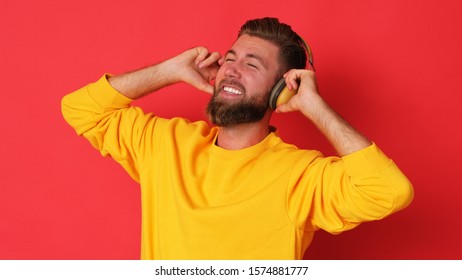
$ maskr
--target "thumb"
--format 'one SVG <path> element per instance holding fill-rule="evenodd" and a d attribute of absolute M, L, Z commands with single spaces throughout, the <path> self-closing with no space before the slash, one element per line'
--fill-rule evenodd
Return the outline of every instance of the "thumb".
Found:
<path fill-rule="evenodd" d="M 196 88 L 200 90 L 209 94 L 213 94 L 214 89 L 212 85 L 204 81 L 202 81 L 195 85 L 194 85 Z"/>
<path fill-rule="evenodd" d="M 276 113 L 284 113 L 288 111 L 287 108 L 287 104 L 282 104 L 278 106 L 277 107 L 275 110 Z"/>

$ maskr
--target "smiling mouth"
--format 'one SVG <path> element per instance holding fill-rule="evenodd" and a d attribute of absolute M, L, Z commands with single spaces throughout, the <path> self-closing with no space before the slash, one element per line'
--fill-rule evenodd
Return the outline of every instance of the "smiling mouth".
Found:
<path fill-rule="evenodd" d="M 238 95 L 242 95 L 243 93 L 242 91 L 236 88 L 228 86 L 224 86 L 223 89 L 223 91 L 229 94 Z"/>

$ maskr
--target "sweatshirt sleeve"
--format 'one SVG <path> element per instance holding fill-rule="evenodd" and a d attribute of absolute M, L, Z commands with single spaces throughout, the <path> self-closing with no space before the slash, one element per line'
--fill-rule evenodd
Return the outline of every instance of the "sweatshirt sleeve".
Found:
<path fill-rule="evenodd" d="M 121 94 L 110 85 L 107 79 L 110 75 L 106 74 L 96 82 L 88 85 L 62 98 L 62 113 L 64 118 L 70 126 L 74 128 L 77 134 L 87 139 L 93 147 L 100 151 L 103 156 L 109 156 L 121 164 L 124 169 L 129 173 L 132 178 L 139 182 L 138 163 L 143 152 L 144 146 L 143 136 L 153 129 L 156 118 L 144 113 L 140 108 L 130 106 L 132 100 Z"/>
<path fill-rule="evenodd" d="M 306 230 L 314 230 L 321 228 L 332 233 L 339 233 L 353 228 L 364 222 L 382 219 L 408 206 L 413 198 L 413 188 L 411 183 L 391 159 L 386 156 L 375 144 L 341 158 L 335 157 L 317 158 L 303 170 L 294 170 L 293 180 L 297 180 L 296 187 L 291 192 L 292 202 L 289 209 L 293 215 L 308 216 L 306 220 L 298 220 L 300 226 Z"/>

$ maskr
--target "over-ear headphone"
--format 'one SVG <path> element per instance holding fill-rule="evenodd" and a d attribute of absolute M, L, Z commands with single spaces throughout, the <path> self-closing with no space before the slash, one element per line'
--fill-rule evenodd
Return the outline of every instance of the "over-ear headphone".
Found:
<path fill-rule="evenodd" d="M 272 110 L 275 110 L 277 106 L 288 102 L 288 100 L 298 92 L 295 90 L 290 90 L 286 87 L 285 78 L 281 78 L 276 84 L 273 88 L 270 94 L 269 101 L 269 105 Z M 305 51 L 307 55 L 308 62 L 311 68 L 314 70 L 313 57 L 312 52 L 309 46 L 304 39 L 300 37 L 300 40 Z"/>

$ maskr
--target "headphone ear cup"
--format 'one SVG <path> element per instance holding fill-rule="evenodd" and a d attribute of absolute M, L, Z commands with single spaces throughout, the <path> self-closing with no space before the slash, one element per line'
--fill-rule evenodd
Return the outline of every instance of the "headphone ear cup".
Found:
<path fill-rule="evenodd" d="M 285 87 L 286 86 L 285 79 L 283 78 L 281 78 L 276 84 L 273 88 L 270 94 L 269 101 L 269 105 L 272 110 L 275 110 L 277 106 L 277 101 L 282 91 Z"/>
<path fill-rule="evenodd" d="M 286 87 L 285 78 L 281 78 L 276 84 L 273 88 L 270 94 L 269 99 L 269 107 L 274 111 L 279 105 L 287 103 L 297 92 L 296 90 L 290 90 Z M 303 38 L 299 36 L 299 39 L 307 55 L 308 64 L 307 68 L 315 72 L 313 61 L 313 55 L 311 50 L 309 46 Z"/>
<path fill-rule="evenodd" d="M 269 101 L 269 105 L 272 110 L 275 110 L 277 106 L 287 103 L 291 97 L 292 97 L 298 92 L 294 90 L 290 90 L 286 87 L 285 78 L 281 78 L 276 84 L 273 88 L 270 95 Z"/>

